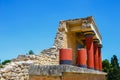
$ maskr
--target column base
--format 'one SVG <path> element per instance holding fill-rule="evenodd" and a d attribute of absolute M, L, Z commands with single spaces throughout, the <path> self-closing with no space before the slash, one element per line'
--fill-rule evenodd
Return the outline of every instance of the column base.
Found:
<path fill-rule="evenodd" d="M 87 68 L 90 69 L 94 70 L 94 68 L 90 67 Z"/>
<path fill-rule="evenodd" d="M 78 67 L 87 68 L 87 66 L 85 65 L 78 65 Z"/>
<path fill-rule="evenodd" d="M 100 71 L 99 69 L 95 69 L 93 70 Z"/>
<path fill-rule="evenodd" d="M 65 64 L 72 65 L 72 61 L 70 60 L 60 60 L 60 64 Z"/>

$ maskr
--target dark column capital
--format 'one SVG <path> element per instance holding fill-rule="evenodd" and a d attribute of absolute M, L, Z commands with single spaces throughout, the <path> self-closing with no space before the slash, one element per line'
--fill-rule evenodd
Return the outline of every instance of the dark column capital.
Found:
<path fill-rule="evenodd" d="M 98 48 L 102 48 L 103 47 L 102 44 L 98 44 Z"/>
<path fill-rule="evenodd" d="M 99 40 L 97 39 L 93 39 L 94 43 L 99 43 Z"/>
<path fill-rule="evenodd" d="M 99 45 L 99 40 L 97 39 L 93 39 L 93 42 L 95 45 Z"/>
<path fill-rule="evenodd" d="M 88 31 L 84 32 L 85 37 L 92 37 L 96 34 L 92 31 Z"/>

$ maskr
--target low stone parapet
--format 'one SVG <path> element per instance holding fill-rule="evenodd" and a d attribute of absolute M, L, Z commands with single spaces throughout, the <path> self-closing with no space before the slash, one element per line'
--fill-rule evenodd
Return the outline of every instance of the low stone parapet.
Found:
<path fill-rule="evenodd" d="M 105 77 L 106 73 L 100 71 L 88 69 L 86 68 L 81 68 L 76 66 L 66 65 L 50 65 L 52 66 L 46 65 L 42 66 L 38 65 L 31 65 L 29 71 L 30 80 L 50 80 L 48 79 L 55 80 L 75 80 L 73 79 L 78 80 L 82 79 L 80 78 L 85 78 L 81 80 L 105 80 Z"/>

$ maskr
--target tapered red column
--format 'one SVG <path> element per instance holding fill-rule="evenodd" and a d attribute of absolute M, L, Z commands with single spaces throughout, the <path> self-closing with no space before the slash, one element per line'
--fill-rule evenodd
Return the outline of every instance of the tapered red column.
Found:
<path fill-rule="evenodd" d="M 102 71 L 102 56 L 101 51 L 102 45 L 99 45 L 98 49 L 99 61 L 99 70 Z"/>
<path fill-rule="evenodd" d="M 98 51 L 98 43 L 96 42 L 94 42 L 94 66 L 95 70 L 99 70 L 99 64 Z"/>
<path fill-rule="evenodd" d="M 86 36 L 85 34 L 86 41 L 87 55 L 87 67 L 90 69 L 94 69 L 94 57 L 93 44 L 93 36 L 95 35 L 91 34 L 87 34 Z"/>
<path fill-rule="evenodd" d="M 86 68 L 87 67 L 86 64 L 86 49 L 82 48 L 80 49 L 78 49 L 78 53 L 77 57 L 78 55 L 77 61 L 77 65 L 80 67 Z"/>
<path fill-rule="evenodd" d="M 72 63 L 72 49 L 68 48 L 63 48 L 59 50 L 60 62 L 60 64 L 66 64 L 71 65 Z"/>

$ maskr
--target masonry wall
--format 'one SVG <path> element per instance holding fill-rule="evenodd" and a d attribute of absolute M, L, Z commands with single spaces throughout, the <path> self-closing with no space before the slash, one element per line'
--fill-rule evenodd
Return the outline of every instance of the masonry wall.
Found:
<path fill-rule="evenodd" d="M 63 75 L 61 76 L 30 76 L 30 80 L 106 80 L 105 77 L 105 75 L 95 74 L 87 74 L 81 73 L 83 74 L 78 73 L 80 74 L 74 73 L 63 73 Z"/>

